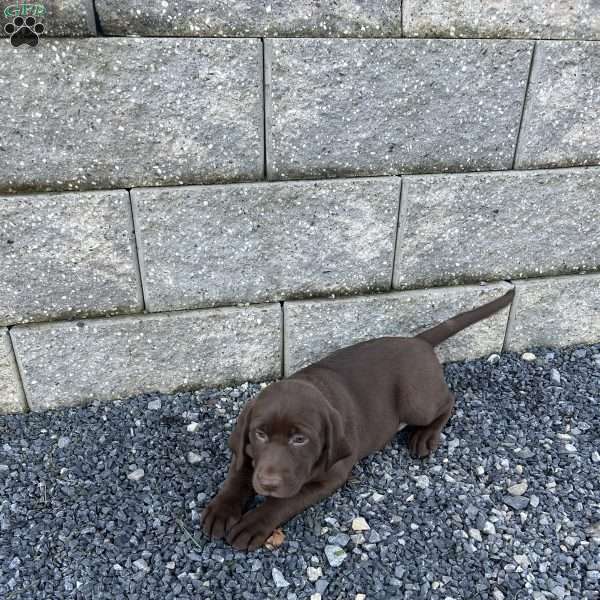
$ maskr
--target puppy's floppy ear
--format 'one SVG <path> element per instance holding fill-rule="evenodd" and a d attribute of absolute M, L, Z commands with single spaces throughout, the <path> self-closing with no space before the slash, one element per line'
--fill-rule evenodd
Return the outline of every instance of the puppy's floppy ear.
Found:
<path fill-rule="evenodd" d="M 340 412 L 333 407 L 329 406 L 327 410 L 327 418 L 326 437 L 324 453 L 325 455 L 325 467 L 328 471 L 335 463 L 351 454 L 351 448 L 344 434 L 344 425 Z"/>
<path fill-rule="evenodd" d="M 248 433 L 252 410 L 255 404 L 255 397 L 247 402 L 238 418 L 236 425 L 229 439 L 229 448 L 233 451 L 234 455 L 233 459 L 234 463 L 234 468 L 238 470 L 242 469 L 245 457 L 245 447 L 248 441 Z"/>

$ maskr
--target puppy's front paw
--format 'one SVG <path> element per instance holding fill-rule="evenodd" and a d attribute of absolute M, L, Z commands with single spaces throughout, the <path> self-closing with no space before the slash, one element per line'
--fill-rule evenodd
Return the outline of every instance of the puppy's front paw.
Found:
<path fill-rule="evenodd" d="M 253 551 L 261 547 L 277 527 L 279 523 L 274 523 L 269 519 L 259 507 L 246 513 L 239 522 L 230 529 L 227 534 L 226 539 L 228 543 L 238 550 L 244 550 Z"/>
<path fill-rule="evenodd" d="M 240 502 L 238 501 L 217 495 L 209 504 L 205 509 L 202 516 L 203 524 L 203 530 L 206 535 L 215 539 L 219 539 L 225 536 L 226 532 L 230 530 L 232 526 L 240 520 L 242 513 L 242 507 Z"/>

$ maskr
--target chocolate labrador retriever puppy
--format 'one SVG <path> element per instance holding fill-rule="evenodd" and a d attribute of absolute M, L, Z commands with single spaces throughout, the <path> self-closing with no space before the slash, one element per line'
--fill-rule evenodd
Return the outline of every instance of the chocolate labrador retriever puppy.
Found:
<path fill-rule="evenodd" d="M 503 296 L 474 310 L 462 313 L 412 338 L 386 337 L 364 342 L 336 351 L 325 358 L 266 388 L 245 406 L 229 441 L 233 456 L 227 479 L 219 493 L 206 508 L 203 515 L 203 529 L 209 537 L 225 539 L 238 550 L 254 550 L 261 546 L 277 527 L 310 505 L 329 495 L 346 482 L 355 463 L 369 454 L 384 447 L 404 425 L 414 426 L 408 445 L 413 455 L 423 457 L 435 450 L 440 441 L 440 433 L 451 415 L 454 399 L 444 380 L 442 367 L 434 351 L 435 346 L 466 327 L 491 315 L 509 304 L 515 295 L 512 290 Z M 256 494 L 267 497 L 261 505 L 243 514 L 245 504 Z"/>

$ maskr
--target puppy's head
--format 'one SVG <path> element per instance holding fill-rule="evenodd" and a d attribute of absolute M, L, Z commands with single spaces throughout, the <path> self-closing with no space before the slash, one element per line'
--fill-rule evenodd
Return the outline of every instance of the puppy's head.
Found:
<path fill-rule="evenodd" d="M 249 401 L 239 418 L 229 442 L 230 447 L 234 453 L 234 468 L 242 469 L 246 461 L 250 461 L 254 469 L 252 483 L 255 490 L 260 495 L 284 498 L 296 495 L 305 484 L 309 482 L 318 471 L 327 471 L 338 461 L 350 455 L 351 451 L 344 434 L 341 415 L 328 402 L 316 387 L 306 382 L 297 380 L 284 380 L 275 383 L 264 389 L 256 398 Z"/>

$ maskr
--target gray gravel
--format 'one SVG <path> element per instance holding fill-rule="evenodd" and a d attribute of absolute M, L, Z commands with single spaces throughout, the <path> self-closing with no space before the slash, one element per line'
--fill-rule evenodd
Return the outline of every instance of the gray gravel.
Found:
<path fill-rule="evenodd" d="M 447 379 L 457 394 L 457 408 L 445 432 L 445 442 L 433 458 L 422 461 L 407 456 L 405 431 L 391 446 L 358 464 L 350 482 L 339 492 L 285 525 L 286 542 L 277 550 L 262 550 L 250 555 L 236 552 L 222 543 L 208 542 L 199 531 L 199 514 L 223 480 L 229 457 L 225 442 L 241 405 L 261 388 L 253 384 L 219 391 L 143 396 L 123 402 L 28 415 L 0 417 L 0 599 L 9 600 L 78 598 L 85 599 L 306 599 L 319 592 L 323 599 L 354 599 L 358 593 L 369 599 L 573 599 L 600 599 L 600 347 L 561 350 L 532 349 L 537 358 L 529 362 L 507 353 L 494 363 L 483 360 L 446 366 Z M 352 529 L 352 521 L 361 516 L 369 526 Z"/>

